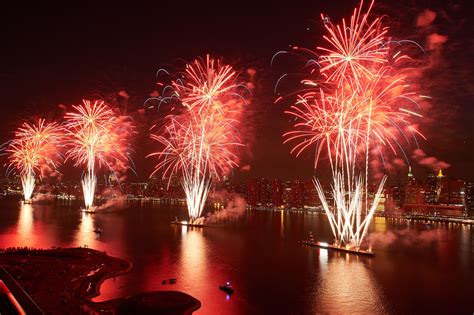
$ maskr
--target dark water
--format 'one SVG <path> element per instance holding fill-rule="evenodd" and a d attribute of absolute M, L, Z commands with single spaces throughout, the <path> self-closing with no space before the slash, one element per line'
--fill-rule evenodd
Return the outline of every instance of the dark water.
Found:
<path fill-rule="evenodd" d="M 430 226 L 380 218 L 376 218 L 371 229 L 370 241 L 377 257 L 367 258 L 304 247 L 298 244 L 312 230 L 317 240 L 331 241 L 331 234 L 324 215 L 280 212 L 247 211 L 239 221 L 225 228 L 196 229 L 172 226 L 168 223 L 176 216 L 183 219 L 187 216 L 184 207 L 134 203 L 119 211 L 91 215 L 78 212 L 78 206 L 62 205 L 20 205 L 16 202 L 0 200 L 0 247 L 19 246 L 49 247 L 86 245 L 132 261 L 135 266 L 130 274 L 106 281 L 102 286 L 100 300 L 123 296 L 146 290 L 179 290 L 190 294 L 202 301 L 202 307 L 198 314 L 314 314 L 318 313 L 341 314 L 460 313 L 473 314 L 474 308 L 474 228 L 460 225 L 442 224 Z M 218 285 L 228 280 L 236 287 L 236 294 L 230 297 L 218 290 Z M 160 281 L 172 277 L 178 278 L 175 285 L 162 285 Z M 92 231 L 98 226 L 104 230 L 99 237 Z"/>

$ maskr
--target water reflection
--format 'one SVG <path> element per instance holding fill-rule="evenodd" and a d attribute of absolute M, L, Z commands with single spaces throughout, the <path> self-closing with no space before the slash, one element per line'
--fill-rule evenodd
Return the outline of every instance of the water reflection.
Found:
<path fill-rule="evenodd" d="M 207 276 L 207 258 L 205 250 L 204 241 L 202 230 L 190 230 L 183 236 L 181 250 L 181 268 L 180 273 L 182 277 L 197 285 L 206 280 Z"/>
<path fill-rule="evenodd" d="M 257 211 L 247 211 L 240 222 L 224 228 L 201 229 L 173 226 L 168 223 L 176 217 L 185 217 L 187 213 L 184 207 L 157 206 L 134 204 L 121 211 L 90 214 L 77 212 L 77 206 L 59 205 L 21 205 L 17 202 L 4 202 L 0 214 L 0 247 L 17 246 L 31 246 L 40 247 L 85 245 L 130 260 L 134 267 L 129 274 L 104 281 L 98 301 L 127 296 L 143 291 L 158 290 L 174 290 L 188 293 L 203 302 L 199 314 L 269 314 L 426 313 L 430 304 L 434 313 L 452 313 L 452 305 L 458 305 L 460 313 L 472 305 L 474 242 L 473 228 L 447 224 L 428 229 L 421 224 L 411 223 L 408 234 L 404 232 L 407 223 L 377 218 L 370 229 L 375 232 L 397 236 L 396 240 L 374 244 L 377 255 L 374 259 L 339 254 L 328 250 L 302 247 L 299 241 L 307 238 L 310 230 L 318 241 L 331 241 L 332 234 L 324 215 Z M 217 288 L 226 281 L 230 281 L 237 291 L 230 297 Z M 162 279 L 177 278 L 177 283 L 162 285 Z M 104 233 L 97 235 L 93 230 L 101 227 Z"/>
<path fill-rule="evenodd" d="M 285 225 L 284 218 L 285 220 L 284 212 L 282 209 L 280 212 L 280 237 L 283 238 L 284 238 L 285 230 Z"/>
<path fill-rule="evenodd" d="M 32 235 L 33 219 L 33 208 L 31 204 L 24 204 L 22 203 L 21 205 L 18 223 L 17 226 L 17 231 L 19 239 L 28 240 L 31 235 Z"/>
<path fill-rule="evenodd" d="M 194 296 L 207 297 L 211 295 L 209 286 L 203 284 L 209 281 L 211 276 L 208 272 L 207 254 L 204 241 L 205 242 L 202 229 L 198 229 L 183 227 L 182 234 L 182 240 L 180 256 L 180 265 L 179 274 L 181 279 L 178 281 L 185 281 L 185 286 L 194 292 Z"/>
<path fill-rule="evenodd" d="M 212 238 L 216 236 L 215 231 L 198 228 L 191 228 L 187 227 L 185 233 L 182 229 L 181 247 L 180 254 L 178 258 L 178 284 L 177 288 L 192 295 L 202 301 L 203 306 L 196 314 L 218 314 L 223 312 L 223 302 L 227 304 L 233 310 L 233 297 L 226 294 L 218 289 L 218 285 L 233 279 L 228 279 L 229 273 L 222 272 L 227 268 L 225 263 L 226 257 L 214 246 L 209 248 L 209 242 L 213 242 Z"/>
<path fill-rule="evenodd" d="M 313 301 L 317 301 L 314 306 L 317 311 L 324 311 L 324 313 L 341 314 L 345 314 L 366 313 L 367 310 L 372 310 L 372 313 L 377 314 L 387 313 L 384 307 L 383 294 L 366 265 L 367 258 L 361 258 L 348 254 L 341 255 L 336 254 L 327 261 L 327 249 L 325 254 L 320 252 L 321 271 L 316 290 L 313 291 L 317 296 L 313 296 Z M 326 260 L 323 258 L 326 254 Z"/>
<path fill-rule="evenodd" d="M 328 249 L 319 248 L 319 260 L 321 269 L 325 270 L 327 269 L 328 259 Z"/>
<path fill-rule="evenodd" d="M 79 246 L 89 247 L 93 247 L 96 239 L 96 236 L 94 232 L 94 226 L 93 215 L 89 213 L 83 212 L 81 214 L 81 219 L 78 231 L 76 235 L 76 244 Z"/>

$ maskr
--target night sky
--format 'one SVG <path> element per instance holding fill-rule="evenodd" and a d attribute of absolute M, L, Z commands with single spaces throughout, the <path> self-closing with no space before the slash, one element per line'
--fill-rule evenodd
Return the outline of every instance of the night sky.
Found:
<path fill-rule="evenodd" d="M 290 128 L 290 121 L 283 113 L 290 101 L 275 106 L 273 90 L 276 80 L 286 72 L 299 69 L 288 69 L 294 65 L 285 59 L 270 67 L 270 60 L 275 53 L 292 45 L 314 48 L 321 42 L 322 30 L 319 15 L 323 11 L 335 21 L 348 16 L 358 1 L 287 1 L 279 4 L 275 2 L 249 1 L 196 2 L 190 5 L 183 1 L 127 2 L 129 3 L 75 1 L 57 4 L 43 2 L 36 4 L 17 3 L 14 7 L 3 7 L 1 20 L 2 46 L 0 85 L 2 100 L 0 107 L 0 140 L 5 143 L 19 122 L 38 115 L 59 119 L 64 112 L 60 104 L 68 106 L 79 103 L 82 98 L 102 97 L 124 91 L 130 96 L 126 111 L 133 113 L 143 107 L 143 103 L 156 86 L 155 74 L 158 69 L 182 59 L 190 60 L 208 53 L 216 57 L 223 56 L 225 61 L 243 73 L 249 68 L 257 70 L 257 84 L 250 110 L 252 119 L 246 121 L 254 136 L 248 144 L 250 153 L 244 157 L 240 165 L 250 165 L 250 172 L 236 170 L 235 177 L 262 176 L 270 178 L 310 178 L 312 173 L 312 154 L 297 159 L 289 155 L 289 146 L 281 144 L 281 134 Z M 473 94 L 474 88 L 472 58 L 474 54 L 474 44 L 472 34 L 472 5 L 466 1 L 404 1 L 377 1 L 375 11 L 377 15 L 387 15 L 393 36 L 415 40 L 426 49 L 425 68 L 420 85 L 424 93 L 433 97 L 431 110 L 423 114 L 428 118 L 420 126 L 429 139 L 419 143 L 427 157 L 433 157 L 452 165 L 444 172 L 451 176 L 474 180 L 473 146 L 474 128 Z M 150 151 L 146 133 L 136 137 L 136 169 L 140 179 L 148 177 L 153 161 L 142 158 Z M 435 19 L 426 25 L 417 26 L 417 19 L 427 9 L 435 13 Z M 411 160 L 416 176 L 423 177 L 429 169 Z M 157 118 L 152 115 L 137 121 L 142 131 Z M 429 48 L 432 34 L 445 36 L 445 41 Z M 407 170 L 397 170 L 399 175 Z"/>

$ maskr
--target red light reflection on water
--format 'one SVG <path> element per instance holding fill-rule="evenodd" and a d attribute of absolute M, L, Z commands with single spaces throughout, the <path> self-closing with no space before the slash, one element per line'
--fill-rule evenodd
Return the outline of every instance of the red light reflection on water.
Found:
<path fill-rule="evenodd" d="M 320 274 L 314 291 L 318 296 L 312 299 L 318 303 L 313 307 L 317 312 L 318 310 L 333 314 L 364 313 L 365 310 L 372 309 L 375 313 L 382 314 L 387 313 L 384 307 L 384 300 L 383 295 L 378 285 L 368 269 L 371 263 L 370 258 L 363 258 L 349 254 L 335 255 L 328 260 L 328 249 L 320 249 Z"/>
<path fill-rule="evenodd" d="M 182 280 L 182 284 L 179 289 L 192 295 L 201 301 L 207 301 L 196 314 L 217 314 L 222 312 L 222 303 L 231 303 L 232 297 L 227 296 L 226 294 L 218 289 L 218 286 L 228 280 L 216 262 L 210 262 L 216 258 L 206 245 L 205 233 L 205 229 L 188 228 L 182 231 L 182 242 L 180 256 L 181 263 L 179 264 L 178 275 Z M 209 283 L 215 283 L 215 285 L 209 285 Z"/>
<path fill-rule="evenodd" d="M 219 290 L 218 286 L 227 281 L 232 281 L 222 265 L 222 257 L 206 244 L 209 242 L 206 229 L 180 226 L 172 226 L 174 238 L 178 244 L 165 242 L 159 251 L 160 255 L 146 258 L 146 263 L 140 262 L 141 267 L 135 266 L 130 274 L 113 279 L 106 280 L 101 287 L 101 295 L 93 300 L 97 302 L 145 291 L 156 290 L 173 290 L 187 293 L 201 301 L 202 307 L 195 314 L 219 314 L 223 312 L 223 307 L 231 313 L 239 313 L 238 304 L 232 303 L 236 296 L 230 296 Z M 169 278 L 177 278 L 176 284 L 169 284 Z M 162 281 L 167 281 L 163 285 Z"/>
<path fill-rule="evenodd" d="M 21 206 L 18 223 L 17 226 L 17 234 L 20 239 L 24 240 L 28 239 L 31 235 L 32 234 L 33 222 L 33 208 L 31 204 L 22 204 Z M 17 244 L 16 242 L 12 244 Z"/>
<path fill-rule="evenodd" d="M 96 236 L 94 232 L 94 224 L 92 216 L 92 214 L 88 213 L 82 212 L 81 216 L 81 220 L 79 225 L 79 229 L 77 233 L 75 238 L 75 242 L 79 245 L 77 246 L 83 246 L 95 248 L 93 246 L 95 242 Z"/>
<path fill-rule="evenodd" d="M 43 235 L 42 231 L 45 229 L 42 222 L 35 221 L 36 212 L 35 205 L 21 203 L 19 207 L 18 219 L 15 226 L 13 224 L 1 238 L 0 247 L 24 247 L 22 246 L 41 248 L 48 248 L 56 245 L 54 235 L 50 235 L 50 231 L 49 231 Z"/>

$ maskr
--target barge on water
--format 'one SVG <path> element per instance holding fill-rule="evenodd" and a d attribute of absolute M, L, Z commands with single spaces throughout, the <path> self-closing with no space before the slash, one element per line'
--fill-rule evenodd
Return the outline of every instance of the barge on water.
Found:
<path fill-rule="evenodd" d="M 81 208 L 81 212 L 86 213 L 92 214 L 97 212 L 96 211 L 97 207 L 95 206 L 90 206 L 92 207 L 85 208 Z"/>
<path fill-rule="evenodd" d="M 363 255 L 372 257 L 376 255 L 373 251 L 369 250 L 354 249 L 343 247 L 337 245 L 325 243 L 326 242 L 321 242 L 303 241 L 302 244 L 309 246 L 335 250 L 337 251 L 349 253 L 359 255 Z"/>
<path fill-rule="evenodd" d="M 172 221 L 171 224 L 174 225 L 186 226 L 193 227 L 198 227 L 202 228 L 203 227 L 207 227 L 208 225 L 197 223 L 193 223 L 186 221 Z"/>

